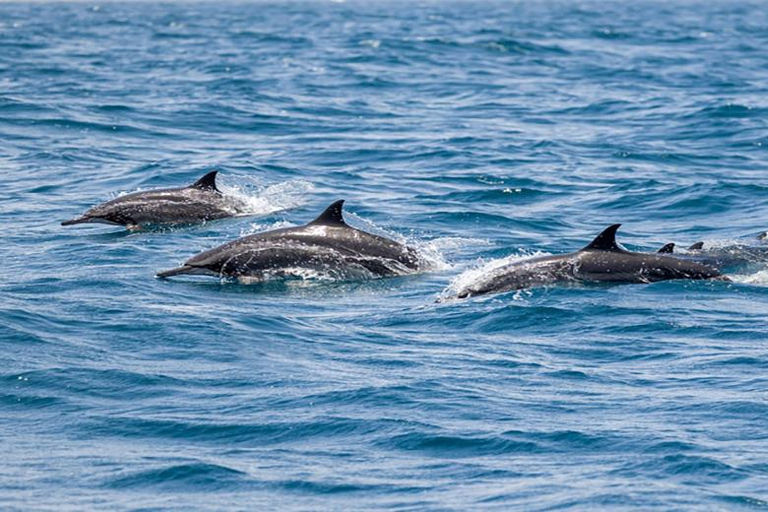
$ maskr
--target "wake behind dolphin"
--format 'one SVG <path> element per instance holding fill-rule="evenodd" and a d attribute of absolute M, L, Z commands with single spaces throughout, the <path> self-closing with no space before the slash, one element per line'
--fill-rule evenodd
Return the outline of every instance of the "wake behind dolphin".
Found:
<path fill-rule="evenodd" d="M 620 224 L 614 224 L 606 229 L 584 248 L 576 252 L 559 255 L 528 258 L 499 267 L 457 291 L 454 298 L 466 298 L 474 296 L 528 288 L 561 282 L 588 281 L 626 283 L 648 283 L 676 279 L 727 279 L 714 267 L 694 261 L 689 261 L 668 255 L 663 252 L 651 253 L 640 253 L 627 251 L 618 244 L 615 237 Z"/>
<path fill-rule="evenodd" d="M 164 278 L 185 274 L 195 274 L 234 278 L 246 283 L 263 281 L 271 277 L 283 277 L 293 275 L 302 275 L 307 272 L 317 272 L 339 278 L 396 276 L 415 273 L 426 268 L 427 264 L 414 249 L 393 240 L 353 228 L 344 222 L 342 210 L 344 200 L 339 200 L 330 205 L 318 218 L 303 226 L 273 230 L 244 237 L 199 254 L 190 259 L 181 267 L 157 273 L 157 277 Z"/>
<path fill-rule="evenodd" d="M 62 222 L 63 226 L 86 223 L 104 223 L 124 226 L 132 230 L 151 225 L 181 225 L 192 224 L 234 216 L 242 212 L 242 207 L 230 198 L 223 195 L 216 186 L 216 176 L 219 171 L 211 171 L 190 186 L 179 188 L 157 189 L 128 194 L 90 208 L 80 217 Z"/>

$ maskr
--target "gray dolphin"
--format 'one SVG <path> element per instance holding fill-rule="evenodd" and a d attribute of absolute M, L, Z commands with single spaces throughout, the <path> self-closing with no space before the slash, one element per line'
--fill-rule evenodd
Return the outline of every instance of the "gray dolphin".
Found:
<path fill-rule="evenodd" d="M 395 241 L 350 227 L 344 220 L 342 210 L 344 200 L 339 200 L 330 205 L 318 218 L 303 226 L 273 230 L 244 237 L 192 257 L 181 267 L 157 273 L 157 277 L 163 278 L 184 274 L 197 274 L 236 278 L 242 282 L 256 282 L 264 280 L 271 276 L 281 277 L 309 272 L 318 272 L 338 278 L 371 277 L 383 277 L 414 273 L 425 268 L 425 263 L 414 249 Z"/>
<path fill-rule="evenodd" d="M 614 224 L 606 229 L 587 246 L 576 252 L 559 255 L 530 258 L 508 264 L 494 270 L 480 279 L 458 291 L 456 297 L 464 298 L 491 293 L 522 289 L 554 283 L 572 281 L 586 281 L 636 283 L 647 283 L 675 279 L 706 279 L 719 278 L 727 281 L 716 268 L 693 261 L 689 261 L 659 253 L 640 253 L 627 251 L 616 242 L 616 232 L 621 224 Z"/>
<path fill-rule="evenodd" d="M 211 171 L 192 185 L 181 188 L 157 189 L 128 194 L 90 208 L 80 217 L 62 222 L 63 226 L 85 223 L 105 223 L 125 226 L 129 229 L 135 229 L 149 225 L 179 225 L 192 224 L 229 217 L 240 213 L 241 207 L 230 198 L 225 198 L 216 186 L 215 180 L 218 171 Z"/>
<path fill-rule="evenodd" d="M 739 243 L 725 246 L 717 246 L 706 249 L 703 240 L 689 246 L 684 253 L 675 252 L 675 244 L 671 243 L 666 245 L 669 249 L 668 254 L 676 258 L 701 263 L 721 270 L 725 269 L 732 270 L 739 268 L 759 265 L 764 266 L 768 259 L 768 248 L 762 245 L 757 246 Z"/>

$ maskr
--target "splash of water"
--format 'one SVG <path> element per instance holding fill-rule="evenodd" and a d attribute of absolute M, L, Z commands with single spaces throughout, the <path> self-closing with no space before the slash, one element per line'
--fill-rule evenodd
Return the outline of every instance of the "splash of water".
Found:
<path fill-rule="evenodd" d="M 465 248 L 475 249 L 479 246 L 490 246 L 491 242 L 485 239 L 457 237 L 430 238 L 425 234 L 412 231 L 406 235 L 400 232 L 380 226 L 372 221 L 349 211 L 346 215 L 348 220 L 352 220 L 354 224 L 363 225 L 362 229 L 371 233 L 386 237 L 404 245 L 411 247 L 417 251 L 422 261 L 422 266 L 425 271 L 437 272 L 454 269 L 455 265 L 450 262 L 450 257 L 461 252 Z"/>
<path fill-rule="evenodd" d="M 763 269 L 752 273 L 746 274 L 735 274 L 729 275 L 729 278 L 736 283 L 763 286 L 768 286 L 768 269 Z"/>
<path fill-rule="evenodd" d="M 220 185 L 223 194 L 231 201 L 239 216 L 264 215 L 295 208 L 304 204 L 306 196 L 315 188 L 313 184 L 304 180 L 293 180 L 267 185 L 260 185 L 251 180 L 241 179 L 234 183 L 225 183 Z"/>

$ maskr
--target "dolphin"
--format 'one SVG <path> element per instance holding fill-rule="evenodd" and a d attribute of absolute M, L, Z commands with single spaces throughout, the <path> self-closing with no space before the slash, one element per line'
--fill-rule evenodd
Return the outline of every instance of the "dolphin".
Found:
<path fill-rule="evenodd" d="M 372 277 L 381 277 L 411 274 L 424 269 L 426 265 L 415 250 L 398 242 L 353 228 L 344 221 L 342 209 L 344 201 L 340 200 L 330 205 L 321 215 L 306 225 L 263 232 L 240 238 L 194 256 L 180 267 L 157 273 L 157 277 L 162 278 L 185 274 L 213 275 L 219 277 L 235 278 L 244 283 L 259 282 L 272 277 L 281 277 L 318 272 L 337 278 Z"/>
<path fill-rule="evenodd" d="M 689 246 L 684 253 L 675 252 L 675 244 L 671 243 L 666 245 L 663 249 L 669 247 L 668 254 L 676 258 L 692 261 L 714 267 L 720 270 L 727 269 L 733 270 L 737 268 L 758 265 L 764 265 L 768 260 L 768 248 L 760 245 L 736 244 L 706 248 L 702 240 Z"/>
<path fill-rule="evenodd" d="M 241 212 L 242 207 L 236 204 L 229 198 L 225 198 L 216 186 L 215 180 L 218 171 L 211 171 L 190 186 L 180 188 L 158 189 L 127 194 L 93 207 L 86 211 L 82 216 L 62 222 L 63 226 L 86 223 L 104 223 L 124 226 L 132 230 L 149 225 L 184 225 L 204 222 L 233 216 Z"/>
<path fill-rule="evenodd" d="M 718 279 L 727 280 L 716 268 L 693 261 L 688 261 L 661 253 L 641 253 L 627 251 L 616 242 L 616 233 L 621 224 L 614 224 L 605 229 L 587 246 L 576 252 L 559 255 L 529 258 L 511 263 L 498 268 L 458 291 L 455 298 L 466 298 L 474 296 L 528 288 L 561 282 L 590 282 L 647 283 L 675 279 Z"/>

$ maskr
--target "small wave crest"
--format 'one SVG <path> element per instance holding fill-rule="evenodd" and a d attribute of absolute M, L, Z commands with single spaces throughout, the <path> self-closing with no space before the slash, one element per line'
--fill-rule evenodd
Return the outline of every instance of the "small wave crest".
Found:
<path fill-rule="evenodd" d="M 221 465 L 196 461 L 154 468 L 126 474 L 109 480 L 105 483 L 106 487 L 117 489 L 146 488 L 156 488 L 201 490 L 199 489 L 217 490 L 232 487 L 239 487 L 248 481 L 248 475 L 242 471 Z"/>

